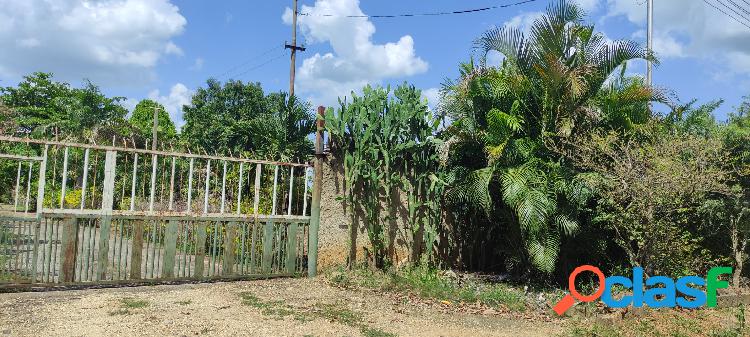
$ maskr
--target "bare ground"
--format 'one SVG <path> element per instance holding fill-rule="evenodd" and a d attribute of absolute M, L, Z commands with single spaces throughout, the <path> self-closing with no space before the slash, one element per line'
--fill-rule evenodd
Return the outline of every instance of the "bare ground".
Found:
<path fill-rule="evenodd" d="M 198 284 L 36 293 L 0 294 L 0 336 L 253 336 L 488 336 L 543 336 L 558 335 L 563 329 L 562 320 L 545 321 L 520 319 L 493 315 L 474 315 L 411 303 L 395 297 L 366 291 L 344 290 L 329 286 L 320 279 L 278 279 L 227 283 Z M 343 315 L 354 313 L 361 316 L 361 322 L 356 324 L 335 317 L 336 313 L 319 314 L 320 306 L 340 309 Z M 262 305 L 247 305 L 242 298 L 243 294 L 257 297 Z M 286 315 L 269 313 L 268 308 L 285 308 Z M 366 327 L 375 333 L 366 335 L 362 328 Z M 129 299 L 131 306 L 124 304 L 123 299 Z"/>

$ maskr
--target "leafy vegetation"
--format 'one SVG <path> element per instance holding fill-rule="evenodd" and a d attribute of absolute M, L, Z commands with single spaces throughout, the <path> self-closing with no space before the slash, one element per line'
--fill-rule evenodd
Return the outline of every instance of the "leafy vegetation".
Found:
<path fill-rule="evenodd" d="M 352 225 L 357 223 L 357 214 L 364 213 L 364 223 L 373 248 L 375 265 L 380 268 L 392 267 L 395 257 L 395 239 L 397 211 L 404 193 L 409 216 L 408 236 L 412 243 L 411 262 L 417 263 L 424 252 L 429 257 L 437 240 L 437 229 L 441 221 L 441 210 L 439 201 L 443 185 L 438 172 L 438 147 L 441 142 L 434 136 L 438 126 L 438 120 L 432 117 L 425 102 L 421 100 L 421 92 L 412 86 L 402 85 L 395 89 L 391 98 L 389 89 L 365 87 L 362 96 L 353 95 L 351 103 L 343 102 L 339 111 L 329 109 L 325 116 L 326 128 L 330 132 L 333 151 L 343 163 L 347 194 L 345 195 L 352 218 Z M 350 263 L 356 263 L 356 256 L 350 255 Z"/>
<path fill-rule="evenodd" d="M 317 303 L 313 308 L 307 309 L 293 308 L 282 301 L 263 301 L 253 294 L 249 292 L 244 292 L 239 295 L 243 304 L 260 310 L 263 315 L 272 316 L 278 319 L 283 319 L 288 316 L 292 316 L 296 320 L 304 322 L 316 319 L 322 319 L 332 322 L 352 327 L 359 328 L 362 334 L 367 337 L 395 337 L 397 336 L 366 324 L 363 314 L 352 310 L 338 303 L 333 304 L 329 303 Z"/>
<path fill-rule="evenodd" d="M 387 273 L 360 268 L 350 271 L 340 270 L 329 275 L 329 280 L 333 285 L 346 288 L 363 288 L 381 292 L 387 291 L 394 292 L 411 293 L 425 299 L 443 301 L 450 303 L 464 303 L 468 304 L 479 303 L 495 308 L 500 308 L 520 312 L 525 311 L 527 307 L 525 296 L 523 292 L 504 284 L 494 284 L 475 279 L 461 280 L 447 276 L 438 270 L 421 267 Z"/>
<path fill-rule="evenodd" d="M 632 60 L 658 60 L 643 47 L 630 40 L 609 40 L 593 26 L 575 4 L 562 0 L 555 2 L 524 31 L 510 27 L 491 28 L 474 42 L 479 58 L 459 65 L 457 79 L 445 81 L 439 107 L 431 111 L 417 88 L 406 83 L 394 89 L 367 87 L 319 117 L 313 114 L 310 104 L 283 93 L 266 93 L 258 83 L 209 79 L 183 108 L 185 125 L 180 130 L 157 102 L 142 100 L 129 117 L 120 97 L 108 97 L 89 81 L 79 88 L 55 80 L 50 73 L 32 73 L 15 86 L 0 88 L 0 131 L 6 135 L 109 144 L 113 139 L 143 147 L 150 137 L 154 109 L 158 110 L 160 146 L 175 146 L 175 150 L 240 155 L 284 161 L 306 161 L 312 156 L 311 136 L 317 117 L 324 119 L 330 136 L 331 163 L 343 167 L 346 206 L 353 238 L 362 222 L 370 244 L 372 265 L 389 276 L 372 278 L 379 288 L 407 289 L 426 297 L 450 301 L 476 301 L 514 306 L 515 294 L 502 288 L 461 290 L 434 271 L 417 273 L 413 270 L 448 268 L 508 274 L 511 279 L 548 285 L 564 283 L 573 268 L 582 264 L 598 265 L 607 275 L 640 265 L 650 274 L 677 276 L 703 273 L 711 266 L 726 264 L 734 266 L 733 285 L 742 285 L 750 239 L 750 96 L 722 122 L 713 117 L 723 108 L 722 101 L 682 103 L 667 90 L 649 87 L 641 77 L 627 75 L 626 64 Z M 17 165 L 0 164 L 0 189 L 13 190 Z M 72 207 L 79 203 L 82 190 L 69 192 L 63 202 Z M 499 65 L 487 64 L 488 53 L 498 53 L 504 58 Z M 103 172 L 103 162 L 93 157 L 93 173 Z M 356 247 L 352 245 L 348 267 L 357 265 Z M 50 165 L 55 171 L 61 159 L 56 151 Z M 1 151 L 22 154 L 23 150 L 4 147 Z"/>

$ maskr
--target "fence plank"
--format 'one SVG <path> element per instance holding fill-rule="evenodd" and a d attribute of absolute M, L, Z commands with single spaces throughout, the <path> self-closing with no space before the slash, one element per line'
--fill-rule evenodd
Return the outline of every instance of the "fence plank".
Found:
<path fill-rule="evenodd" d="M 74 282 L 75 274 L 76 248 L 78 229 L 78 222 L 76 218 L 69 218 L 64 220 L 62 231 L 62 261 L 60 278 L 60 282 L 65 283 L 70 283 Z"/>
<path fill-rule="evenodd" d="M 297 241 L 298 223 L 290 223 L 287 227 L 287 237 L 286 254 L 287 252 L 285 268 L 287 273 L 291 274 L 295 272 L 297 252 Z"/>
<path fill-rule="evenodd" d="M 262 267 L 262 272 L 265 274 L 270 274 L 272 270 L 273 250 L 274 221 L 267 221 L 264 227 L 263 243 L 262 262 L 261 260 Z"/>
<path fill-rule="evenodd" d="M 130 268 L 131 266 L 130 274 L 130 278 L 134 280 L 140 280 L 142 277 L 142 263 L 144 232 L 144 224 L 142 220 L 135 220 L 133 226 L 131 255 Z"/>
<path fill-rule="evenodd" d="M 194 270 L 194 277 L 199 279 L 203 278 L 204 267 L 205 259 L 205 246 L 207 235 L 207 231 L 206 233 L 207 226 L 205 222 L 198 222 L 196 236 L 196 256 Z"/>
<path fill-rule="evenodd" d="M 237 222 L 228 222 L 226 225 L 226 232 L 224 246 L 223 273 L 222 271 L 223 276 L 233 275 L 234 266 L 235 262 L 235 240 L 237 229 Z"/>
<path fill-rule="evenodd" d="M 164 278 L 174 278 L 174 271 L 176 252 L 177 241 L 178 231 L 178 221 L 174 220 L 170 220 L 167 225 L 165 236 L 165 247 L 162 276 Z"/>
<path fill-rule="evenodd" d="M 97 280 L 105 280 L 109 263 L 108 262 L 110 228 L 111 224 L 114 194 L 114 186 L 116 170 L 116 164 L 117 152 L 113 151 L 107 151 L 105 159 L 105 167 L 103 188 L 102 201 L 102 208 L 103 216 L 101 217 L 100 230 L 99 252 Z"/>

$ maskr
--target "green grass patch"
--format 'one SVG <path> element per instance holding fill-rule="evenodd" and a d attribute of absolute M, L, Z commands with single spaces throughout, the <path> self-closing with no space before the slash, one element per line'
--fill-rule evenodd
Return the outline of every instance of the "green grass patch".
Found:
<path fill-rule="evenodd" d="M 660 337 L 701 337 L 705 336 L 718 337 L 729 337 L 750 336 L 750 329 L 745 325 L 744 308 L 706 309 L 681 311 L 669 310 L 648 310 L 643 313 L 608 322 L 585 320 L 571 320 L 564 336 L 583 337 L 604 337 L 627 336 Z"/>
<path fill-rule="evenodd" d="M 361 327 L 361 332 L 364 337 L 396 337 L 397 335 L 395 334 L 386 332 L 377 328 L 367 327 Z"/>
<path fill-rule="evenodd" d="M 317 306 L 320 317 L 327 319 L 327 320 L 349 326 L 358 326 L 363 320 L 362 315 L 349 309 L 340 306 L 335 304 L 318 304 Z"/>
<path fill-rule="evenodd" d="M 244 292 L 239 294 L 243 304 L 260 310 L 263 315 L 270 316 L 280 319 L 291 316 L 296 320 L 304 322 L 311 321 L 317 319 L 324 319 L 328 321 L 360 329 L 361 333 L 366 337 L 396 337 L 397 335 L 375 328 L 368 326 L 364 321 L 364 317 L 361 313 L 354 311 L 339 304 L 335 304 L 317 303 L 311 310 L 298 311 L 281 301 L 263 301 L 255 295 L 249 292 Z"/>
<path fill-rule="evenodd" d="M 342 268 L 328 276 L 330 281 L 335 286 L 346 288 L 362 288 L 383 291 L 407 292 L 415 294 L 423 298 L 454 302 L 473 303 L 479 302 L 494 308 L 506 308 L 513 311 L 522 312 L 527 310 L 527 305 L 524 293 L 507 285 L 501 284 L 493 284 L 475 280 L 470 280 L 463 282 L 444 276 L 441 271 L 427 268 L 417 268 L 402 270 L 397 272 L 387 273 L 362 269 L 347 271 Z"/>
<path fill-rule="evenodd" d="M 109 312 L 109 316 L 123 315 L 127 315 L 131 314 L 133 309 L 141 309 L 150 306 L 150 303 L 146 300 L 142 300 L 131 298 L 123 298 L 119 301 L 121 306 L 117 309 Z"/>
<path fill-rule="evenodd" d="M 284 305 L 283 301 L 263 301 L 253 294 L 249 292 L 244 292 L 240 294 L 243 304 L 260 310 L 262 314 L 269 316 L 273 316 L 279 319 L 284 319 L 282 318 L 296 314 L 289 306 Z"/>

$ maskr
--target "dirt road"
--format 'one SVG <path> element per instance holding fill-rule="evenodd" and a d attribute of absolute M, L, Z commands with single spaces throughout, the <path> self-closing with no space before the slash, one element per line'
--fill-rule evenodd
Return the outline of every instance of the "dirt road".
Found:
<path fill-rule="evenodd" d="M 561 321 L 546 322 L 507 318 L 491 315 L 472 315 L 441 310 L 430 306 L 413 304 L 395 297 L 371 292 L 337 289 L 326 284 L 321 280 L 297 279 L 268 280 L 227 283 L 200 284 L 37 293 L 0 294 L 0 336 L 225 336 L 340 336 L 388 337 L 397 336 L 545 336 L 556 335 L 562 330 Z"/>

